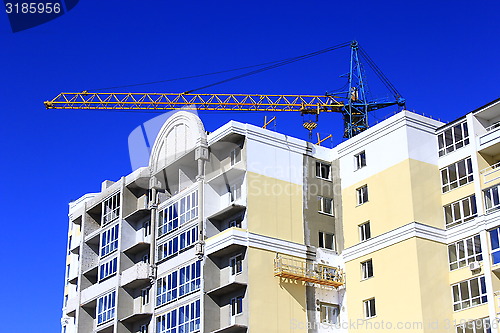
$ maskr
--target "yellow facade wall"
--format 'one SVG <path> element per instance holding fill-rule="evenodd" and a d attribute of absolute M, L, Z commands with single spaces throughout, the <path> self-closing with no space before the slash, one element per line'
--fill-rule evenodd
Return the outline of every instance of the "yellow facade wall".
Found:
<path fill-rule="evenodd" d="M 451 287 L 449 282 L 448 261 L 448 254 L 447 245 L 429 240 L 418 238 L 415 238 L 419 273 L 421 305 L 424 323 L 439 323 L 438 327 L 442 328 L 443 333 L 450 324 L 449 321 L 453 312 L 452 305 Z M 435 330 L 429 328 L 423 332 L 431 332 Z"/>
<path fill-rule="evenodd" d="M 443 229 L 445 224 L 442 205 L 439 204 L 439 198 L 441 195 L 441 181 L 437 166 L 427 163 L 411 159 L 409 159 L 408 162 L 410 169 L 410 173 L 412 196 L 412 206 L 414 214 L 414 221 L 434 226 Z"/>
<path fill-rule="evenodd" d="M 359 243 L 358 225 L 370 220 L 372 237 L 382 234 L 414 221 L 438 227 L 444 229 L 444 219 L 441 200 L 439 172 L 437 166 L 412 159 L 408 159 L 342 190 L 344 222 L 344 233 L 346 248 Z M 361 205 L 357 206 L 356 189 L 366 184 L 368 188 L 369 201 Z"/>
<path fill-rule="evenodd" d="M 451 297 L 447 271 L 435 267 L 446 267 L 447 260 L 445 249 L 446 245 L 418 238 L 412 238 L 351 261 L 346 264 L 347 284 L 348 292 L 346 293 L 348 313 L 352 321 L 360 323 L 355 332 L 372 332 L 381 328 L 375 327 L 384 323 L 387 330 L 397 330 L 398 325 L 405 325 L 399 329 L 405 332 L 449 332 L 452 318 Z M 364 320 L 363 300 L 375 297 L 377 316 L 370 319 Z M 371 258 L 373 262 L 374 272 L 374 277 L 363 281 L 361 277 L 360 263 Z"/>
<path fill-rule="evenodd" d="M 250 172 L 247 172 L 247 179 L 248 188 L 247 199 L 247 215 L 248 231 L 263 235 L 303 244 L 304 240 L 303 214 L 302 210 L 303 202 L 302 186 L 288 182 Z"/>
<path fill-rule="evenodd" d="M 306 288 L 303 282 L 299 281 L 274 277 L 274 264 L 275 252 L 249 247 L 248 250 L 248 283 L 249 309 L 249 326 L 253 332 L 292 332 L 296 333 L 307 332 L 306 328 L 300 329 L 299 327 L 305 327 L 307 322 L 306 307 Z"/>

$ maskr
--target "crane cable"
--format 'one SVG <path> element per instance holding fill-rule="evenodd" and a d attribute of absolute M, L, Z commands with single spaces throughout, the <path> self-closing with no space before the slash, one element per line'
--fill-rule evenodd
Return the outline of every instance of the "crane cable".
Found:
<path fill-rule="evenodd" d="M 364 50 L 363 48 L 359 47 L 360 51 L 361 54 L 375 73 L 387 88 L 393 93 L 395 97 L 401 97 L 401 95 L 397 89 L 396 88 L 383 73 L 380 69 Z"/>
<path fill-rule="evenodd" d="M 117 86 L 101 88 L 91 89 L 87 89 L 87 91 L 98 91 L 111 89 L 122 88 L 132 87 L 137 86 L 148 85 L 167 82 L 182 80 L 195 78 L 213 75 L 219 74 L 251 68 L 272 64 L 280 62 L 285 60 L 276 60 L 278 61 L 273 61 L 259 64 L 230 69 L 207 73 L 189 76 L 175 78 L 155 81 L 140 83 Z"/>
<path fill-rule="evenodd" d="M 224 83 L 255 74 L 282 66 L 305 59 L 351 45 L 348 41 L 345 43 L 339 44 L 325 49 L 294 57 L 253 65 L 236 68 L 214 72 L 195 75 L 155 81 L 111 87 L 92 89 L 87 89 L 87 91 L 96 91 L 112 89 L 123 88 L 161 83 L 174 81 L 195 78 L 219 74 L 246 69 L 264 66 L 265 67 L 239 75 L 201 87 L 190 90 L 184 93 L 189 93 Z"/>
<path fill-rule="evenodd" d="M 295 62 L 302 60 L 335 50 L 341 48 L 345 47 L 350 45 L 350 41 L 345 43 L 340 44 L 325 49 L 299 56 L 283 60 L 271 65 L 236 76 L 220 81 L 207 85 L 194 89 L 185 92 L 186 94 L 194 92 L 203 89 L 242 78 L 259 73 Z"/>

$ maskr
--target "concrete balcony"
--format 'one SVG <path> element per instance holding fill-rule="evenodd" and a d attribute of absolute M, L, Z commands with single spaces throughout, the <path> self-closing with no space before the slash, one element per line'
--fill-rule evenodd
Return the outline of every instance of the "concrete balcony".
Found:
<path fill-rule="evenodd" d="M 247 326 L 244 324 L 239 324 L 235 323 L 233 324 L 229 324 L 231 325 L 212 331 L 210 332 L 212 333 L 242 333 L 247 332 Z"/>
<path fill-rule="evenodd" d="M 64 312 L 67 315 L 73 312 L 78 308 L 79 304 L 79 299 L 78 295 L 72 297 L 67 300 Z"/>
<path fill-rule="evenodd" d="M 130 327 L 136 323 L 140 321 L 144 321 L 151 317 L 153 312 L 153 302 L 150 301 L 146 304 L 142 298 L 140 290 L 125 289 L 121 288 L 118 292 L 119 293 L 120 305 L 118 308 L 117 316 L 120 322 L 125 324 Z M 154 294 L 150 289 L 150 295 Z"/>
<path fill-rule="evenodd" d="M 248 239 L 249 235 L 247 231 L 242 229 L 233 227 L 226 230 L 212 237 L 208 238 L 205 242 L 205 252 L 207 255 L 218 256 L 223 256 L 227 254 L 232 252 L 236 252 L 238 249 L 242 249 L 248 246 Z"/>
<path fill-rule="evenodd" d="M 231 227 L 242 227 L 244 219 L 244 212 L 246 208 L 245 206 L 233 203 L 228 206 L 216 212 L 207 218 L 207 224 L 206 228 L 207 237 L 211 237 L 216 235 L 225 230 Z M 235 221 L 232 226 L 231 221 Z"/>
<path fill-rule="evenodd" d="M 150 210 L 148 208 L 148 198 L 146 194 L 142 195 L 137 198 L 131 194 L 126 197 L 130 197 L 128 201 L 129 203 L 123 207 L 124 219 L 130 222 L 136 222 L 142 219 L 150 214 Z"/>
<path fill-rule="evenodd" d="M 121 277 L 120 286 L 125 287 L 132 288 L 136 288 L 142 285 L 145 285 L 149 283 L 150 268 L 149 264 L 143 262 L 139 262 L 130 268 L 126 270 L 121 273 Z"/>
<path fill-rule="evenodd" d="M 75 263 L 74 263 L 70 265 L 70 268 L 68 274 L 68 282 L 73 283 L 71 284 L 76 284 L 76 280 L 78 277 L 78 265 Z"/>
<path fill-rule="evenodd" d="M 246 278 L 242 275 L 237 275 L 236 278 L 228 282 L 208 291 L 207 294 L 212 297 L 220 297 L 224 295 L 233 293 L 239 290 L 243 290 L 247 287 Z"/>
<path fill-rule="evenodd" d="M 238 333 L 247 331 L 248 320 L 248 316 L 245 312 L 237 315 L 232 316 L 230 313 L 230 308 L 222 308 L 221 311 L 221 324 L 220 328 L 212 331 L 212 333 Z"/>
<path fill-rule="evenodd" d="M 69 249 L 71 253 L 78 254 L 79 252 L 82 236 L 79 230 L 76 230 L 72 232 L 71 237 L 71 242 L 69 245 Z"/>
<path fill-rule="evenodd" d="M 83 243 L 80 255 L 81 264 L 81 268 L 82 272 L 86 272 L 92 269 L 97 267 L 99 262 L 99 232 L 95 236 L 87 240 Z"/>
<path fill-rule="evenodd" d="M 80 301 L 82 305 L 84 305 L 92 301 L 95 303 L 96 295 L 100 295 L 112 289 L 116 286 L 118 276 L 114 276 L 110 278 L 99 283 L 93 285 L 81 291 L 81 297 Z"/>
<path fill-rule="evenodd" d="M 490 166 L 486 168 L 481 170 L 480 173 L 482 180 L 483 187 L 489 187 L 494 185 L 500 182 L 500 163 L 496 163 L 496 164 Z"/>
<path fill-rule="evenodd" d="M 246 332 L 249 318 L 247 292 L 246 290 L 240 290 L 229 294 L 221 295 L 218 297 L 206 294 L 204 300 L 204 332 L 219 333 L 233 333 Z M 241 299 L 240 312 L 232 316 L 233 307 L 232 302 L 236 297 L 244 297 Z"/>
<path fill-rule="evenodd" d="M 145 236 L 144 229 L 142 224 L 137 224 L 123 223 L 121 226 L 121 245 L 124 252 L 129 255 L 138 253 L 145 250 L 149 248 L 151 241 L 151 235 Z"/>
<path fill-rule="evenodd" d="M 478 151 L 487 155 L 494 156 L 500 153 L 500 122 L 498 121 L 500 116 L 500 101 L 496 100 L 475 111 L 473 115 L 476 121 L 475 132 L 478 135 L 477 142 Z"/>
<path fill-rule="evenodd" d="M 246 168 L 243 161 L 241 161 L 232 166 L 230 165 L 225 165 L 225 166 L 215 170 L 215 171 L 208 174 L 206 178 L 207 178 L 207 182 L 213 185 L 223 185 L 229 182 L 244 176 L 246 172 Z"/>
<path fill-rule="evenodd" d="M 483 135 L 478 136 L 478 151 L 486 154 L 492 156 L 498 155 L 500 152 L 500 124 L 496 124 L 487 128 L 486 129 L 486 133 L 482 134 Z"/>

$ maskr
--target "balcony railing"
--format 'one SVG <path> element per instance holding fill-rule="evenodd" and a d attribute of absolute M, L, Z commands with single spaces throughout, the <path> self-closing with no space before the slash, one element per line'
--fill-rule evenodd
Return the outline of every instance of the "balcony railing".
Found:
<path fill-rule="evenodd" d="M 488 132 L 496 129 L 500 127 L 500 122 L 495 122 L 495 123 L 487 127 L 486 130 Z"/>
<path fill-rule="evenodd" d="M 324 285 L 332 286 L 336 288 L 344 284 L 344 273 L 342 269 L 321 264 L 317 264 L 312 262 L 307 262 L 306 260 L 282 255 L 278 254 L 274 261 L 274 276 L 275 276 Z"/>
<path fill-rule="evenodd" d="M 492 182 L 498 179 L 500 179 L 500 162 L 499 162 L 481 170 L 480 173 L 483 179 L 483 183 L 486 184 L 490 182 Z"/>
<path fill-rule="evenodd" d="M 494 292 L 494 298 L 496 313 L 499 314 L 500 312 L 500 290 L 498 290 Z"/>

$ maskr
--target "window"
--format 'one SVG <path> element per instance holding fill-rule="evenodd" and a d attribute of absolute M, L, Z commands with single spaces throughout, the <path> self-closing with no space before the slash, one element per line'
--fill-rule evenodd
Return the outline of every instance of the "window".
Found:
<path fill-rule="evenodd" d="M 97 325 L 102 324 L 109 321 L 113 319 L 115 314 L 115 300 L 116 292 L 112 290 L 112 292 L 99 298 L 97 304 Z"/>
<path fill-rule="evenodd" d="M 325 197 L 320 196 L 318 197 L 319 203 L 319 212 L 324 213 L 329 215 L 333 215 L 333 199 Z"/>
<path fill-rule="evenodd" d="M 486 213 L 490 213 L 499 209 L 500 205 L 499 192 L 499 185 L 494 186 L 483 191 L 484 192 L 484 196 L 486 211 Z"/>
<path fill-rule="evenodd" d="M 485 279 L 483 275 L 480 277 L 474 278 L 452 285 L 453 303 L 453 307 L 454 311 L 456 311 L 482 304 L 487 302 Z"/>
<path fill-rule="evenodd" d="M 151 233 L 151 226 L 150 221 L 147 221 L 143 223 L 143 233 L 144 237 L 146 237 L 150 235 Z"/>
<path fill-rule="evenodd" d="M 241 184 L 234 184 L 230 186 L 230 198 L 231 202 L 233 202 L 241 198 Z"/>
<path fill-rule="evenodd" d="M 141 290 L 141 297 L 142 305 L 144 305 L 149 304 L 150 298 L 149 299 L 150 291 L 150 287 L 149 287 Z"/>
<path fill-rule="evenodd" d="M 231 167 L 232 166 L 241 161 L 241 149 L 242 148 L 238 147 L 234 149 L 233 149 L 230 153 Z"/>
<path fill-rule="evenodd" d="M 158 238 L 169 233 L 186 223 L 198 217 L 198 196 L 196 190 L 177 201 L 172 203 L 159 213 L 158 226 Z"/>
<path fill-rule="evenodd" d="M 358 226 L 359 230 L 360 237 L 360 241 L 364 241 L 370 239 L 371 237 L 371 235 L 370 222 L 366 222 Z"/>
<path fill-rule="evenodd" d="M 480 235 L 476 235 L 469 238 L 460 240 L 459 241 L 448 246 L 448 252 L 450 268 L 450 271 L 463 267 L 475 261 L 482 261 L 482 252 L 480 239 Z"/>
<path fill-rule="evenodd" d="M 145 263 L 149 263 L 149 254 L 144 254 L 142 258 L 142 262 Z"/>
<path fill-rule="evenodd" d="M 475 199 L 475 195 L 470 196 L 445 206 L 444 205 L 445 220 L 446 224 L 446 228 L 450 228 L 473 219 L 476 216 L 477 212 Z"/>
<path fill-rule="evenodd" d="M 177 297 L 177 287 L 178 283 L 177 278 L 177 271 L 174 271 L 166 277 L 166 280 L 164 277 L 164 286 L 168 287 L 167 288 L 166 293 L 166 302 L 169 302 L 176 299 Z"/>
<path fill-rule="evenodd" d="M 237 296 L 239 297 L 232 298 L 231 301 L 231 315 L 234 316 L 242 313 L 243 309 L 243 297 L 241 296 Z"/>
<path fill-rule="evenodd" d="M 112 227 L 113 228 L 108 229 L 101 234 L 101 252 L 100 250 L 101 257 L 103 257 L 111 253 L 117 249 L 118 247 L 119 226 L 118 224 Z"/>
<path fill-rule="evenodd" d="M 200 330 L 200 300 L 191 303 L 173 310 L 157 317 L 156 320 L 156 333 L 174 333 L 178 332 L 187 333 L 198 331 Z"/>
<path fill-rule="evenodd" d="M 156 332 L 159 333 L 176 333 L 177 329 L 177 310 L 175 309 L 161 316 L 157 317 L 156 326 Z"/>
<path fill-rule="evenodd" d="M 323 323 L 333 324 L 337 324 L 338 320 L 339 311 L 339 307 L 340 306 L 326 303 L 321 303 L 320 306 L 320 322 Z"/>
<path fill-rule="evenodd" d="M 178 203 L 176 202 L 166 207 L 164 211 L 160 211 L 159 215 L 158 224 L 158 238 L 178 228 L 179 224 L 178 223 Z"/>
<path fill-rule="evenodd" d="M 355 161 L 355 170 L 361 169 L 361 168 L 366 166 L 366 156 L 365 151 L 363 151 L 358 154 L 354 155 Z"/>
<path fill-rule="evenodd" d="M 188 248 L 197 242 L 197 237 L 198 227 L 195 227 L 180 234 L 179 237 L 179 252 L 183 250 Z"/>
<path fill-rule="evenodd" d="M 367 202 L 368 200 L 368 190 L 367 185 L 365 185 L 361 187 L 357 189 L 356 188 L 357 200 L 357 205 L 361 205 Z"/>
<path fill-rule="evenodd" d="M 103 202 L 102 207 L 102 225 L 105 225 L 111 222 L 119 217 L 120 211 L 120 193 L 116 193 L 116 194 L 110 197 Z"/>
<path fill-rule="evenodd" d="M 370 259 L 361 263 L 361 267 L 362 279 L 364 280 L 373 277 L 373 266 L 372 259 Z"/>
<path fill-rule="evenodd" d="M 196 191 L 180 199 L 179 224 L 180 226 L 196 218 L 198 214 L 197 209 L 198 201 L 197 195 L 197 191 Z"/>
<path fill-rule="evenodd" d="M 458 187 L 469 183 L 473 181 L 472 166 L 471 158 L 469 156 L 468 158 L 461 160 L 446 167 L 440 170 L 441 174 L 442 186 L 442 192 L 445 193 Z"/>
<path fill-rule="evenodd" d="M 319 178 L 327 180 L 331 180 L 331 165 L 323 162 L 316 162 L 316 177 Z"/>
<path fill-rule="evenodd" d="M 490 318 L 480 318 L 482 319 L 478 319 L 466 322 L 457 326 L 456 327 L 456 333 L 491 333 L 491 325 L 489 319 Z"/>
<path fill-rule="evenodd" d="M 117 259 L 116 257 L 104 263 L 100 264 L 99 269 L 99 280 L 102 280 L 110 276 L 115 274 L 117 270 Z"/>
<path fill-rule="evenodd" d="M 158 279 L 157 282 L 157 287 L 156 306 L 160 306 L 176 299 L 177 297 L 177 271 L 174 271 L 166 276 Z"/>
<path fill-rule="evenodd" d="M 240 254 L 230 258 L 229 263 L 230 265 L 231 275 L 235 275 L 241 273 L 242 271 L 242 266 L 243 256 Z"/>
<path fill-rule="evenodd" d="M 199 300 L 193 303 L 180 307 L 178 312 L 179 316 L 179 328 L 178 332 L 186 333 L 200 330 L 200 302 Z"/>
<path fill-rule="evenodd" d="M 140 329 L 140 333 L 148 333 L 148 326 L 144 324 L 142 325 L 141 325 Z"/>
<path fill-rule="evenodd" d="M 180 269 L 179 272 L 179 297 L 183 296 L 199 289 L 201 284 L 201 260 L 191 264 L 187 266 Z"/>
<path fill-rule="evenodd" d="M 158 261 L 160 261 L 167 258 L 177 254 L 178 252 L 178 237 L 175 237 L 158 246 L 158 250 L 157 254 L 158 258 Z"/>
<path fill-rule="evenodd" d="M 319 232 L 319 247 L 333 250 L 335 249 L 334 238 L 334 234 L 325 232 Z"/>
<path fill-rule="evenodd" d="M 445 130 L 444 132 L 438 135 L 439 156 L 443 156 L 454 151 L 455 150 L 460 148 L 469 144 L 468 132 L 467 123 L 463 122 Z"/>
<path fill-rule="evenodd" d="M 364 303 L 364 310 L 365 318 L 371 318 L 376 316 L 375 299 L 376 298 L 371 298 L 373 299 L 366 300 L 362 303 Z"/>
<path fill-rule="evenodd" d="M 201 261 L 197 261 L 169 274 L 170 275 L 157 279 L 156 306 L 159 306 L 175 300 L 194 291 L 199 290 L 201 285 Z"/>
<path fill-rule="evenodd" d="M 493 265 L 500 263 L 500 240 L 499 242 L 500 236 L 500 227 L 489 231 L 490 236 L 492 261 Z"/>
<path fill-rule="evenodd" d="M 169 239 L 162 243 L 157 247 L 157 253 L 158 261 L 160 261 L 173 256 L 184 250 L 193 246 L 197 242 L 198 230 L 197 226 Z"/>

